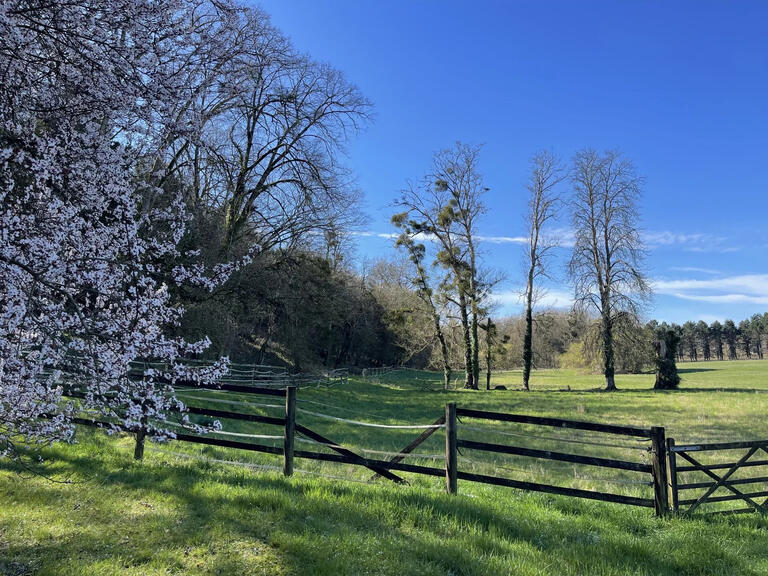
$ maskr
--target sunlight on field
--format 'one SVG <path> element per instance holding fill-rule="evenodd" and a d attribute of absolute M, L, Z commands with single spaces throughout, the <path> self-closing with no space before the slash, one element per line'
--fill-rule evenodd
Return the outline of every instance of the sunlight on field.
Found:
<path fill-rule="evenodd" d="M 460 481 L 458 496 L 444 495 L 442 479 L 403 473 L 411 485 L 399 486 L 384 480 L 368 483 L 372 473 L 364 468 L 297 459 L 295 477 L 286 479 L 278 472 L 282 457 L 178 443 L 149 444 L 143 464 L 132 461 L 132 438 L 113 439 L 98 431 L 80 430 L 79 445 L 45 448 L 43 470 L 60 484 L 38 477 L 26 479 L 6 461 L 0 474 L 0 574 L 78 575 L 93 574 L 475 574 L 756 574 L 768 572 L 765 521 L 756 515 L 726 518 L 654 519 L 652 510 L 552 496 Z M 619 377 L 619 393 L 599 393 L 600 377 L 565 371 L 536 372 L 532 391 L 441 391 L 439 375 L 412 371 L 395 372 L 373 380 L 354 379 L 344 386 L 299 389 L 297 421 L 349 448 L 383 459 L 407 445 L 420 430 L 371 428 L 329 418 L 388 424 L 429 424 L 444 413 L 445 402 L 454 401 L 462 407 L 645 427 L 662 424 L 679 442 L 768 438 L 768 361 L 685 364 L 680 391 L 653 392 L 651 375 Z M 460 470 L 645 497 L 653 494 L 645 474 L 469 451 L 460 454 Z M 638 461 L 648 458 L 644 443 L 607 435 L 465 419 L 459 422 L 460 438 Z M 195 390 L 196 406 L 203 401 L 251 402 L 248 411 L 279 416 L 280 400 Z M 445 436 L 438 431 L 407 462 L 442 468 Z M 281 427 L 223 420 L 224 430 L 238 434 L 280 435 Z M 493 383 L 515 388 L 520 373 L 498 373 Z M 297 449 L 320 450 L 319 446 L 297 442 Z"/>

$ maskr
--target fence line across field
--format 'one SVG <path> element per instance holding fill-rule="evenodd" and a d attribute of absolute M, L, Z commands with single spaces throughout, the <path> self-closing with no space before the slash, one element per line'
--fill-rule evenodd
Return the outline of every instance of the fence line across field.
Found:
<path fill-rule="evenodd" d="M 399 452 L 391 450 L 378 450 L 349 445 L 331 444 L 321 442 L 307 438 L 298 437 L 295 441 L 329 449 L 344 449 L 369 454 L 381 455 L 390 457 L 399 456 L 415 459 L 423 459 L 438 460 L 444 458 L 444 454 L 435 454 L 415 453 L 403 454 Z M 165 420 L 159 422 L 160 425 L 166 425 L 186 431 L 196 433 L 204 437 L 214 435 L 222 435 L 236 437 L 269 440 L 284 440 L 284 435 L 252 434 L 228 431 L 223 429 L 200 430 L 192 426 L 188 426 L 181 423 Z"/>
<path fill-rule="evenodd" d="M 445 477 L 448 492 L 455 493 L 458 479 L 635 505 L 654 507 L 654 500 L 568 488 L 458 471 L 458 448 L 502 450 L 542 459 L 566 460 L 602 466 L 606 464 L 616 466 L 615 461 L 527 449 L 518 449 L 457 439 L 457 412 L 455 404 L 448 403 L 445 415 L 432 424 L 403 425 L 381 424 L 336 417 L 296 407 L 296 387 L 279 392 L 286 401 L 284 419 L 196 407 L 187 407 L 188 412 L 204 416 L 229 418 L 280 425 L 284 428 L 283 447 L 224 439 L 216 436 L 226 435 L 263 440 L 280 441 L 280 436 L 215 430 L 201 434 L 176 434 L 177 440 L 229 448 L 283 455 L 284 462 L 283 469 L 286 475 L 293 474 L 293 461 L 294 457 L 363 466 L 390 480 L 401 483 L 407 481 L 394 472 L 407 472 Z M 303 425 L 296 423 L 296 412 L 347 424 L 385 429 L 420 429 L 422 434 L 399 452 L 363 449 L 347 446 L 319 434 Z M 529 424 L 543 422 L 548 425 L 600 431 L 604 429 L 616 435 L 626 429 L 633 435 L 638 435 L 638 429 L 548 419 L 499 413 L 485 413 L 461 408 L 459 413 L 467 417 L 521 421 Z M 445 430 L 446 440 L 445 467 L 441 469 L 402 462 L 405 458 L 437 460 L 439 455 L 420 455 L 413 450 L 437 430 Z M 313 447 L 336 452 L 330 453 L 294 449 L 296 433 L 300 442 L 309 438 Z M 651 471 L 651 466 L 621 462 L 623 467 L 632 466 L 641 471 Z M 253 390 L 253 394 L 266 393 L 273 395 L 279 391 Z M 198 431 L 178 424 L 189 433 Z M 105 425 L 103 422 L 90 422 L 95 425 Z M 243 393 L 239 386 L 234 390 Z"/>
<path fill-rule="evenodd" d="M 459 429 L 466 429 L 484 433 L 485 434 L 496 434 L 511 437 L 528 438 L 538 440 L 543 440 L 606 447 L 611 447 L 648 452 L 650 447 L 645 447 L 603 442 L 584 440 L 572 438 L 563 438 L 545 435 L 529 433 L 504 431 L 467 425 L 462 423 L 458 424 Z"/>
<path fill-rule="evenodd" d="M 294 385 L 281 388 L 233 384 L 205 385 L 181 382 L 179 399 L 233 407 L 229 410 L 189 405 L 181 412 L 211 418 L 231 419 L 280 427 L 281 435 L 206 428 L 165 419 L 159 423 L 183 430 L 175 436 L 179 441 L 283 456 L 282 472 L 287 476 L 300 471 L 292 466 L 294 458 L 365 467 L 374 473 L 370 480 L 382 477 L 398 483 L 407 483 L 400 473 L 404 472 L 445 478 L 446 490 L 455 494 L 460 480 L 652 508 L 660 515 L 688 506 L 686 513 L 694 513 L 702 504 L 741 500 L 749 504 L 748 510 L 768 512 L 768 490 L 744 493 L 737 486 L 768 482 L 768 475 L 751 478 L 734 478 L 739 469 L 768 465 L 768 441 L 737 442 L 675 445 L 673 439 L 665 440 L 664 428 L 646 428 L 461 408 L 450 402 L 445 406 L 445 414 L 430 424 L 386 424 L 336 416 L 299 407 L 297 403 L 360 415 L 361 411 L 311 399 L 297 400 L 297 392 L 303 387 Z M 537 470 L 508 467 L 499 462 L 499 455 L 510 455 L 543 463 L 548 461 L 569 462 L 574 470 L 573 481 L 653 487 L 653 498 L 553 485 L 461 470 L 461 463 L 469 463 L 481 469 L 503 470 L 515 474 L 540 474 Z M 297 421 L 297 414 L 350 426 L 421 431 L 400 451 L 349 445 L 321 434 Z M 518 440 L 540 440 L 600 448 L 619 448 L 647 453 L 651 463 L 607 458 L 601 454 L 591 455 L 536 449 L 514 443 Z M 697 454 L 717 450 L 749 450 L 735 462 L 702 464 Z M 137 445 L 150 429 L 127 429 L 114 422 L 77 417 L 74 423 L 120 430 L 137 435 Z M 576 466 L 587 466 L 647 475 L 645 480 L 577 473 Z M 417 453 L 416 448 L 437 432 L 445 435 L 445 454 Z M 526 425 L 525 432 L 516 432 L 466 424 L 460 420 L 493 421 Z M 538 434 L 534 430 L 538 427 L 591 433 L 589 439 Z M 461 436 L 462 429 L 486 435 L 498 435 L 509 440 L 503 444 L 474 441 Z M 632 440 L 635 444 L 593 440 L 592 434 L 607 434 Z M 678 482 L 679 474 L 704 473 L 708 481 Z M 463 454 L 463 449 L 498 455 L 493 459 L 482 461 Z M 243 408 L 264 408 L 281 412 L 275 416 L 237 411 Z M 705 489 L 704 495 L 680 500 L 679 491 Z M 249 401 L 248 397 L 265 396 L 283 400 L 284 404 Z M 419 460 L 445 461 L 443 467 L 412 463 Z M 234 392 L 238 400 L 219 397 Z M 638 441 L 650 442 L 650 448 L 636 445 Z M 281 469 L 254 464 L 247 464 L 255 468 Z M 720 489 L 729 491 L 724 497 L 714 493 Z M 677 459 L 687 460 L 688 464 L 678 467 Z M 70 390 L 70 396 L 77 398 L 80 392 Z M 210 396 L 200 394 L 201 389 L 212 392 Z M 296 442 L 309 449 L 295 449 Z M 759 452 L 763 453 L 763 459 L 752 458 Z M 239 465 L 237 461 L 225 460 L 221 462 Z M 242 442 L 239 438 L 262 442 Z M 335 426 L 331 434 L 340 433 Z M 377 416 L 367 415 L 373 421 Z"/>
<path fill-rule="evenodd" d="M 399 425 L 389 425 L 358 421 L 329 415 L 300 408 L 296 408 L 297 411 L 320 418 L 346 423 L 354 425 L 386 429 L 435 429 L 444 427 L 444 425 L 434 424 Z"/>

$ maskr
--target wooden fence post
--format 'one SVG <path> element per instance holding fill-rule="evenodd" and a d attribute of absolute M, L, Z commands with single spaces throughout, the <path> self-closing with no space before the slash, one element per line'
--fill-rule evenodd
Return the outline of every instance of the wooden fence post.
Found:
<path fill-rule="evenodd" d="M 446 403 L 445 427 L 446 441 L 445 468 L 446 480 L 446 489 L 448 493 L 453 494 L 457 493 L 457 440 L 456 417 L 456 402 Z"/>
<path fill-rule="evenodd" d="M 678 509 L 678 496 L 677 479 L 676 454 L 673 450 L 675 443 L 674 438 L 667 438 L 667 453 L 669 482 L 669 502 L 671 511 L 677 513 Z"/>
<path fill-rule="evenodd" d="M 291 476 L 293 472 L 295 425 L 296 393 L 296 386 L 288 386 L 285 390 L 285 415 L 284 438 L 284 447 L 283 454 L 284 458 L 283 469 L 284 476 Z"/>
<path fill-rule="evenodd" d="M 669 510 L 668 492 L 667 455 L 665 435 L 665 427 L 651 427 L 652 459 L 652 467 L 653 475 L 655 511 L 657 516 L 663 516 L 667 514 Z"/>

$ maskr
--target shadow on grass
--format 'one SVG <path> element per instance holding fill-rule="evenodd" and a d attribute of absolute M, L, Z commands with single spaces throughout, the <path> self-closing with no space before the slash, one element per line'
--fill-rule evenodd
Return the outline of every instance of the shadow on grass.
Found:
<path fill-rule="evenodd" d="M 681 374 L 703 373 L 706 372 L 714 372 L 718 370 L 715 368 L 681 368 L 678 364 L 678 373 Z"/>
<path fill-rule="evenodd" d="M 34 488 L 19 481 L 11 492 L 14 503 L 22 509 L 43 509 L 46 515 L 66 514 L 65 530 L 57 530 L 54 537 L 8 543 L 2 553 L 10 560 L 42 574 L 97 573 L 106 564 L 116 573 L 155 564 L 186 573 L 197 564 L 207 573 L 236 574 L 252 572 L 254 564 L 275 563 L 274 573 L 309 574 L 485 574 L 512 573 L 512 567 L 550 566 L 549 573 L 717 574 L 717 566 L 727 566 L 730 574 L 753 574 L 748 559 L 767 554 L 760 540 L 742 538 L 737 552 L 719 537 L 706 538 L 701 529 L 678 530 L 682 521 L 661 521 L 651 518 L 647 510 L 625 512 L 614 506 L 536 496 L 509 498 L 510 491 L 499 492 L 512 507 L 506 508 L 488 497 L 479 500 L 395 486 L 380 488 L 319 480 L 290 479 L 202 462 L 180 463 L 155 455 L 148 462 L 134 463 L 125 453 L 94 457 L 56 448 L 57 471 L 75 476 L 85 473 L 96 479 L 72 489 L 40 480 Z M 680 548 L 701 548 L 707 551 L 682 559 L 669 551 L 665 529 Z M 764 526 L 752 518 L 744 526 Z"/>

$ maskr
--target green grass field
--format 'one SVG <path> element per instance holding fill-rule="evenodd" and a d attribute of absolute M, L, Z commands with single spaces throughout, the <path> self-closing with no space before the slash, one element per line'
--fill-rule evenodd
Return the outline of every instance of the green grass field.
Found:
<path fill-rule="evenodd" d="M 281 457 L 173 442 L 148 446 L 144 462 L 133 462 L 131 437 L 111 438 L 100 432 L 80 429 L 78 445 L 45 448 L 38 468 L 54 481 L 27 474 L 8 462 L 0 462 L 0 574 L 29 575 L 292 574 L 558 574 L 577 575 L 768 574 L 768 521 L 757 515 L 656 519 L 652 510 L 527 492 L 460 481 L 458 496 L 443 494 L 442 479 L 405 474 L 411 485 L 403 487 L 384 480 L 369 483 L 370 471 L 357 467 L 297 459 L 295 476 L 287 479 L 271 468 L 281 465 Z M 446 401 L 465 407 L 638 426 L 664 425 L 678 443 L 766 438 L 768 434 L 768 361 L 682 364 L 682 385 L 677 392 L 653 392 L 651 375 L 619 376 L 617 393 L 600 393 L 601 377 L 566 371 L 536 372 L 531 393 L 517 391 L 520 373 L 498 373 L 492 383 L 506 385 L 510 391 L 441 391 L 439 374 L 409 371 L 393 373 L 372 381 L 354 379 L 342 387 L 300 389 L 297 421 L 347 446 L 382 458 L 408 444 L 420 431 L 370 428 L 316 416 L 312 412 L 361 421 L 395 424 L 432 422 L 443 413 Z M 651 497 L 645 475 L 516 457 L 464 453 L 459 460 L 460 469 L 569 486 Z M 642 461 L 647 455 L 640 443 L 594 434 L 472 421 L 459 423 L 459 437 Z M 440 467 L 445 436 L 437 432 L 408 462 Z M 279 428 L 226 420 L 224 430 L 237 434 L 281 434 Z M 189 393 L 189 403 L 201 405 L 213 399 L 241 400 L 230 393 Z M 237 408 L 277 416 L 281 409 L 263 405 Z M 617 446 L 568 443 L 574 440 L 613 443 Z M 313 445 L 297 443 L 298 449 L 319 449 Z M 280 404 L 259 396 L 257 403 Z M 279 440 L 254 440 L 279 445 Z"/>

